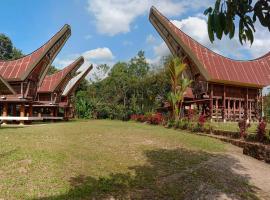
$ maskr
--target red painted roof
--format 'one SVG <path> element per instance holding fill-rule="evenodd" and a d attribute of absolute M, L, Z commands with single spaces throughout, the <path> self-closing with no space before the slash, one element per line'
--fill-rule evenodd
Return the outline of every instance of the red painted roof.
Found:
<path fill-rule="evenodd" d="M 1 75 L 8 81 L 17 81 L 24 80 L 33 70 L 41 60 L 50 50 L 61 38 L 63 35 L 68 34 L 70 35 L 71 30 L 69 25 L 66 25 L 57 33 L 46 43 L 38 49 L 33 52 L 32 53 L 21 58 L 16 60 L 6 61 L 0 61 L 0 75 Z M 52 56 L 48 59 L 52 59 L 56 56 L 54 55 L 50 55 Z M 63 44 L 66 41 L 62 41 Z"/>
<path fill-rule="evenodd" d="M 76 71 L 84 62 L 84 58 L 83 57 L 79 57 L 79 58 L 69 65 L 62 70 L 55 73 L 51 75 L 47 75 L 43 81 L 41 86 L 39 87 L 38 91 L 39 93 L 54 92 L 63 81 L 66 81 L 66 84 L 72 77 L 72 73 Z"/>
<path fill-rule="evenodd" d="M 199 69 L 199 70 L 206 80 L 212 82 L 216 82 L 247 86 L 262 87 L 270 85 L 270 52 L 262 57 L 252 60 L 242 61 L 244 60 L 234 60 L 220 55 L 210 50 L 199 43 L 187 35 L 174 25 L 155 8 L 151 8 L 150 16 L 150 20 L 162 36 L 163 38 L 165 37 L 160 30 L 157 25 L 157 21 L 161 24 L 166 31 L 169 32 L 178 44 Z M 168 45 L 171 42 L 166 41 Z"/>

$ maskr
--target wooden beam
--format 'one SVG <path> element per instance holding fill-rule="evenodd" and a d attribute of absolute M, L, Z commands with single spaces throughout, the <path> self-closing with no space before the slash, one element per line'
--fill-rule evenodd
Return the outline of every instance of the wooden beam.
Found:
<path fill-rule="evenodd" d="M 213 113 L 213 84 L 211 84 L 210 87 L 210 106 L 209 104 L 210 112 L 210 118 L 212 121 Z"/>
<path fill-rule="evenodd" d="M 222 110 L 223 108 L 222 117 L 223 121 L 226 122 L 226 116 L 225 112 L 226 108 L 226 87 L 227 86 L 223 85 L 223 93 L 222 102 L 223 100 L 222 107 L 223 107 Z"/>
<path fill-rule="evenodd" d="M 20 106 L 20 117 L 25 117 L 25 105 L 23 102 Z M 20 124 L 23 125 L 24 125 L 24 121 L 20 121 Z"/>

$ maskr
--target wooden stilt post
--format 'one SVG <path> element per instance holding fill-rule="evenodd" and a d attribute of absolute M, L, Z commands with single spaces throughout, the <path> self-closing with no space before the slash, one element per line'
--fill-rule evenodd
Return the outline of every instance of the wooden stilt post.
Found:
<path fill-rule="evenodd" d="M 215 102 L 216 100 L 215 104 L 216 102 L 216 121 L 218 121 L 218 107 L 219 109 L 218 104 L 218 99 L 216 98 Z"/>
<path fill-rule="evenodd" d="M 8 115 L 8 103 L 4 103 L 3 106 L 3 112 L 2 116 L 5 117 L 9 116 Z M 3 120 L 3 124 L 7 124 L 7 121 L 5 120 Z"/>
<path fill-rule="evenodd" d="M 246 120 L 246 122 L 249 122 L 248 109 L 248 87 L 246 90 L 245 100 L 244 113 L 244 120 Z"/>
<path fill-rule="evenodd" d="M 38 117 L 42 117 L 42 109 L 40 107 L 38 110 Z"/>
<path fill-rule="evenodd" d="M 17 114 L 16 105 L 17 104 L 13 104 L 12 110 L 14 118 Z"/>
<path fill-rule="evenodd" d="M 20 117 L 25 117 L 25 105 L 23 102 L 20 106 Z M 24 125 L 24 120 L 21 120 L 20 123 L 20 125 Z"/>
<path fill-rule="evenodd" d="M 226 109 L 226 87 L 224 84 L 223 89 L 223 99 L 222 97 L 223 104 L 222 108 L 223 106 L 222 110 L 223 108 L 222 116 L 223 122 L 226 122 L 226 113 L 225 115 Z"/>
<path fill-rule="evenodd" d="M 233 103 L 233 116 L 234 122 L 236 119 L 235 113 L 236 105 L 236 100 L 234 98 Z"/>
<path fill-rule="evenodd" d="M 213 114 L 213 86 L 211 83 L 210 88 L 210 107 L 209 105 L 210 111 L 210 119 L 212 122 Z"/>
<path fill-rule="evenodd" d="M 32 117 L 33 115 L 33 105 L 31 104 L 29 104 L 28 117 Z M 29 121 L 30 125 L 32 122 L 33 121 Z"/>
<path fill-rule="evenodd" d="M 230 101 L 232 100 L 228 99 L 227 106 L 227 117 L 230 121 L 231 114 Z"/>

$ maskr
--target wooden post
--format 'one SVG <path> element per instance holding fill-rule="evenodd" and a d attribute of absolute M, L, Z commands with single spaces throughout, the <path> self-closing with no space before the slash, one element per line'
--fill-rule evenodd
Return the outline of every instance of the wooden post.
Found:
<path fill-rule="evenodd" d="M 32 104 L 29 104 L 29 111 L 28 116 L 31 117 L 33 116 L 33 108 Z"/>
<path fill-rule="evenodd" d="M 20 117 L 25 117 L 25 105 L 23 102 L 20 106 Z M 21 120 L 20 123 L 20 125 L 24 125 L 24 120 Z"/>
<path fill-rule="evenodd" d="M 2 116 L 5 117 L 9 116 L 8 115 L 8 103 L 4 103 L 3 106 L 3 112 Z M 3 124 L 7 124 L 7 120 L 3 120 Z"/>
<path fill-rule="evenodd" d="M 242 102 L 243 101 L 239 100 L 239 119 L 242 119 L 241 110 L 242 112 Z"/>
<path fill-rule="evenodd" d="M 34 105 L 30 104 L 29 105 L 28 117 L 32 117 L 33 115 L 33 106 Z M 33 122 L 30 120 L 29 123 L 30 124 Z"/>
<path fill-rule="evenodd" d="M 50 112 L 51 110 L 50 115 L 52 117 L 54 117 L 54 108 L 52 106 L 50 109 Z"/>
<path fill-rule="evenodd" d="M 248 111 L 248 87 L 246 90 L 245 100 L 244 113 L 244 120 L 247 120 L 245 121 L 249 122 Z"/>
<path fill-rule="evenodd" d="M 210 119 L 212 122 L 213 114 L 213 86 L 211 83 L 210 88 L 210 107 L 209 105 L 210 109 Z"/>
<path fill-rule="evenodd" d="M 215 101 L 216 105 L 216 121 L 218 121 L 218 99 L 216 97 L 216 103 Z"/>
<path fill-rule="evenodd" d="M 264 117 L 263 110 L 263 106 L 264 102 L 263 99 L 262 90 L 260 90 L 261 106 L 260 104 L 261 108 L 260 109 L 261 113 L 260 111 L 260 117 Z"/>
<path fill-rule="evenodd" d="M 38 110 L 38 117 L 42 117 L 42 109 L 40 107 Z"/>
<path fill-rule="evenodd" d="M 12 108 L 13 116 L 15 117 L 17 115 L 16 104 L 14 104 Z"/>
<path fill-rule="evenodd" d="M 227 117 L 229 120 L 231 115 L 230 102 L 232 100 L 228 99 L 227 106 Z"/>
<path fill-rule="evenodd" d="M 233 116 L 234 122 L 236 119 L 235 113 L 236 105 L 236 100 L 234 98 L 233 103 Z"/>
<path fill-rule="evenodd" d="M 226 122 L 226 113 L 225 115 L 226 107 L 226 87 L 224 84 L 223 89 L 223 99 L 222 97 L 223 103 L 223 109 L 222 116 L 223 122 Z"/>

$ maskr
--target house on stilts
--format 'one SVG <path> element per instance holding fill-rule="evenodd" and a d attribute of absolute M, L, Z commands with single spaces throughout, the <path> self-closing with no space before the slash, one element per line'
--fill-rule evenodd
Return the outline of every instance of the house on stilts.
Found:
<path fill-rule="evenodd" d="M 62 94 L 66 86 L 71 79 L 76 75 L 76 71 L 81 67 L 84 62 L 84 58 L 83 57 L 79 57 L 79 58 L 69 65 L 63 69 L 51 75 L 47 75 L 38 89 L 36 100 L 37 104 L 34 105 L 34 109 L 35 113 L 38 113 L 38 116 L 43 118 L 44 119 L 60 120 L 64 118 L 60 116 L 59 115 L 59 104 L 61 101 Z"/>
<path fill-rule="evenodd" d="M 36 104 L 37 91 L 39 87 L 42 83 L 46 75 L 48 70 L 56 56 L 62 48 L 65 43 L 71 34 L 71 29 L 69 25 L 66 25 L 57 33 L 46 43 L 38 49 L 30 54 L 23 57 L 15 60 L 5 61 L 0 61 L 0 107 L 1 113 L 0 120 L 3 120 L 5 124 L 8 121 L 18 121 L 22 123 L 26 121 L 40 120 L 39 117 L 33 117 L 33 104 Z"/>
<path fill-rule="evenodd" d="M 256 59 L 244 61 L 240 60 L 234 60 L 220 55 L 208 49 L 187 35 L 178 28 L 157 10 L 156 8 L 152 7 L 150 12 L 149 19 L 152 24 L 168 46 L 173 55 L 183 58 L 188 67 L 185 71 L 185 77 L 193 80 L 192 89 L 194 99 L 185 103 L 201 105 L 202 112 L 207 113 L 211 120 L 222 121 L 237 121 L 241 119 L 257 121 L 262 115 L 262 103 L 263 105 L 262 91 L 263 87 L 270 85 L 270 53 Z"/>

